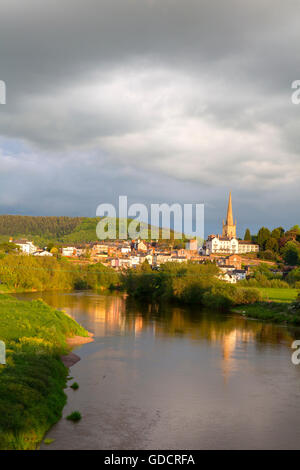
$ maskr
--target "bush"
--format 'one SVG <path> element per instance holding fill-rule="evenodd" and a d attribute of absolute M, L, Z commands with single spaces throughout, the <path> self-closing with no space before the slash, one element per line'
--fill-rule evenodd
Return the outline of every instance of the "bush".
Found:
<path fill-rule="evenodd" d="M 75 411 L 73 412 L 69 415 L 68 415 L 66 419 L 71 421 L 76 422 L 80 421 L 82 418 L 82 417 L 80 413 L 81 412 Z"/>
<path fill-rule="evenodd" d="M 128 293 L 138 298 L 154 300 L 158 299 L 175 300 L 187 304 L 196 304 L 215 309 L 228 309 L 233 305 L 248 303 L 252 303 L 261 299 L 259 291 L 252 289 L 242 289 L 236 286 L 222 282 L 217 277 L 219 271 L 216 265 L 212 264 L 206 264 L 202 265 L 190 263 L 183 266 L 171 263 L 165 263 L 158 272 L 151 271 L 145 272 L 141 269 L 128 271 L 123 277 L 123 284 Z"/>
<path fill-rule="evenodd" d="M 300 314 L 300 292 L 297 298 L 294 302 L 292 302 L 289 308 L 291 311 L 291 313 L 298 315 Z"/>
<path fill-rule="evenodd" d="M 245 304 L 252 304 L 254 303 L 262 300 L 262 296 L 261 292 L 257 289 L 249 288 L 239 288 L 238 290 L 241 297 L 240 302 L 236 302 L 236 303 Z"/>

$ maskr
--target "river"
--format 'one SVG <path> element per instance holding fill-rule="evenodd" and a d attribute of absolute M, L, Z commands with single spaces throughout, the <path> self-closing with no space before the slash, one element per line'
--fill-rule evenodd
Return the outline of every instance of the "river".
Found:
<path fill-rule="evenodd" d="M 41 298 L 55 308 L 62 309 L 95 335 L 94 341 L 75 350 L 82 360 L 70 369 L 70 374 L 80 387 L 77 391 L 67 388 L 68 401 L 63 413 L 63 417 L 46 435 L 55 441 L 49 446 L 42 444 L 41 449 L 243 449 L 279 449 L 300 448 L 300 367 L 291 363 L 291 342 L 300 336 L 300 330 L 246 319 L 236 315 L 227 315 L 202 311 L 196 306 L 188 308 L 174 306 L 162 307 L 136 303 L 120 295 L 105 295 L 87 291 L 72 293 L 46 292 L 42 293 L 19 294 L 17 298 L 28 299 Z M 65 417 L 74 410 L 80 411 L 83 419 L 77 423 L 68 422 Z"/>

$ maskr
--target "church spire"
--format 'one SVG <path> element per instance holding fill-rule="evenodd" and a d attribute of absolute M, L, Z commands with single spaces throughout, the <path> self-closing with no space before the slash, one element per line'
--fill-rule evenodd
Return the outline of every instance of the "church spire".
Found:
<path fill-rule="evenodd" d="M 223 220 L 223 227 L 222 236 L 228 238 L 236 238 L 236 220 L 234 224 L 233 218 L 232 203 L 232 198 L 231 193 L 230 191 L 229 198 L 227 212 L 226 222 L 225 225 Z"/>
<path fill-rule="evenodd" d="M 229 195 L 228 207 L 227 212 L 226 225 L 230 225 L 228 226 L 234 225 L 233 218 L 232 206 L 232 202 L 231 191 Z"/>

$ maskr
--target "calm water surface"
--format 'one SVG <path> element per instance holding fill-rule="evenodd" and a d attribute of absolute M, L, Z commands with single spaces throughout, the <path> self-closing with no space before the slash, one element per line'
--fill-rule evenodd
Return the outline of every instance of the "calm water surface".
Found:
<path fill-rule="evenodd" d="M 150 305 L 139 305 L 117 295 L 101 295 L 91 292 L 72 293 L 39 293 L 18 295 L 24 299 L 41 298 L 54 307 L 64 310 L 95 335 L 95 341 L 75 350 L 82 360 L 70 369 L 70 374 L 80 385 L 78 392 L 67 388 L 68 402 L 63 413 L 64 418 L 52 428 L 47 436 L 56 440 L 46 449 L 175 449 L 300 448 L 300 366 L 292 365 L 290 345 L 295 338 L 300 339 L 300 330 L 248 320 L 232 315 L 227 316 L 201 311 L 197 307 L 189 308 L 170 307 L 161 309 Z M 67 414 L 78 409 L 84 418 L 75 424 L 64 419 Z"/>

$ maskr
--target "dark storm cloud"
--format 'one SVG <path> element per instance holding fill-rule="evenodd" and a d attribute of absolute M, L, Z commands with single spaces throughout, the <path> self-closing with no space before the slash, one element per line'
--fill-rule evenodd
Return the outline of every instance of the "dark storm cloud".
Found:
<path fill-rule="evenodd" d="M 299 137 L 300 107 L 291 104 L 291 82 L 297 78 L 299 59 L 298 45 L 300 37 L 298 22 L 300 2 L 269 0 L 256 1 L 144 0 L 28 1 L 2 0 L 0 8 L 0 78 L 7 83 L 7 105 L 0 108 L 0 132 L 3 137 L 0 174 L 2 210 L 7 212 L 91 214 L 102 200 L 113 201 L 121 191 L 138 201 L 170 200 L 207 202 L 207 221 L 213 228 L 215 218 L 219 216 L 224 195 L 230 187 L 235 191 L 236 207 L 241 226 L 248 223 L 254 225 L 264 218 L 256 208 L 263 198 L 268 209 L 269 225 L 277 223 L 277 213 L 289 204 L 286 224 L 296 222 L 300 164 L 298 155 L 300 148 Z M 294 190 L 286 194 L 287 187 Z M 247 207 L 247 217 L 242 210 Z"/>

